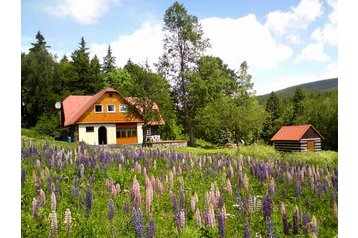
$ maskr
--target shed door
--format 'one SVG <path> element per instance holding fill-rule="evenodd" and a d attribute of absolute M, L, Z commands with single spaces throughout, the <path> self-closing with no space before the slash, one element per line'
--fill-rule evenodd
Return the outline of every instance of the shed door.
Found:
<path fill-rule="evenodd" d="M 314 146 L 315 148 L 314 143 L 314 141 L 313 140 L 309 140 L 308 142 L 307 140 L 307 150 L 310 151 L 314 151 Z"/>

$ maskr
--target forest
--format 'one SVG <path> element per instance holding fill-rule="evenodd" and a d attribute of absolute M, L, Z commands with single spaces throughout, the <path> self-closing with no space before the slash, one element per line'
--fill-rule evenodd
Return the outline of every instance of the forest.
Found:
<path fill-rule="evenodd" d="M 254 77 L 249 74 L 249 62 L 242 62 L 239 70 L 230 69 L 219 57 L 205 54 L 205 50 L 210 47 L 210 39 L 206 39 L 197 17 L 189 14 L 183 5 L 176 2 L 164 13 L 163 24 L 163 54 L 154 65 L 136 63 L 129 59 L 124 67 L 118 67 L 110 45 L 109 44 L 106 56 L 101 60 L 96 56 L 90 58 L 90 52 L 84 37 L 79 37 L 78 47 L 69 56 L 65 55 L 61 57 L 51 53 L 51 42 L 47 42 L 44 35 L 39 31 L 35 35 L 31 48 L 26 52 L 21 52 L 21 127 L 33 129 L 39 133 L 48 135 L 58 139 L 62 137 L 58 111 L 54 106 L 56 102 L 64 100 L 68 95 L 93 95 L 107 87 L 112 87 L 126 96 L 132 96 L 156 102 L 160 109 L 160 113 L 166 124 L 160 128 L 162 139 L 188 139 L 189 145 L 194 146 L 199 139 L 219 145 L 229 143 L 242 143 L 246 144 L 259 143 L 270 144 L 270 139 L 282 125 L 312 124 L 324 137 L 323 150 L 338 150 L 338 90 L 308 92 L 298 87 L 293 94 L 283 96 L 272 93 L 264 100 L 259 101 L 254 88 Z M 149 110 L 145 116 L 148 120 L 154 116 Z"/>

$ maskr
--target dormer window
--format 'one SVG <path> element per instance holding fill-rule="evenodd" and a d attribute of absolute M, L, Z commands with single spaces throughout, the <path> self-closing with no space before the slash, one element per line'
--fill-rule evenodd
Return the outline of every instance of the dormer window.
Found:
<path fill-rule="evenodd" d="M 127 113 L 127 105 L 125 104 L 121 104 L 119 107 L 120 112 L 123 113 Z"/>
<path fill-rule="evenodd" d="M 94 107 L 95 114 L 96 113 L 102 113 L 103 111 L 102 105 L 100 104 L 96 104 Z"/>
<path fill-rule="evenodd" d="M 107 112 L 111 113 L 115 112 L 115 105 L 111 104 L 113 105 L 107 105 Z"/>

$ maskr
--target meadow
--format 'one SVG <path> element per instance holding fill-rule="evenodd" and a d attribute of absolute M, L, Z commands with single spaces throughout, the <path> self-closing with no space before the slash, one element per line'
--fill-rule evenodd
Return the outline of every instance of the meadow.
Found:
<path fill-rule="evenodd" d="M 332 152 L 289 154 L 279 154 L 270 147 L 251 146 L 239 148 L 241 150 L 186 148 L 173 150 L 117 148 L 113 149 L 76 144 L 56 143 L 45 140 L 33 140 L 23 139 L 21 151 L 21 229 L 22 237 L 334 237 L 338 235 L 338 162 L 337 153 Z"/>

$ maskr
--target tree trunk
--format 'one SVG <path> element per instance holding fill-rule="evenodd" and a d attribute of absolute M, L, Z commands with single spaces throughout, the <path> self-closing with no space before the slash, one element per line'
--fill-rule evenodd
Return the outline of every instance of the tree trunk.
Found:
<path fill-rule="evenodd" d="M 142 129 L 143 139 L 142 143 L 142 147 L 146 147 L 146 130 L 147 126 L 144 124 L 143 123 Z"/>

